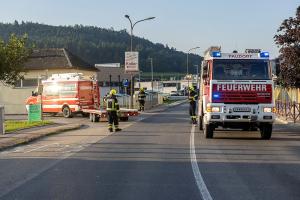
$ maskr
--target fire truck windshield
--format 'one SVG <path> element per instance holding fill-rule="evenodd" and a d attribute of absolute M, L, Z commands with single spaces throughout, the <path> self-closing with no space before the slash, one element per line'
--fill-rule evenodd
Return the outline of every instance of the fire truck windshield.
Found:
<path fill-rule="evenodd" d="M 241 60 L 233 59 L 217 59 L 213 61 L 213 79 L 216 80 L 270 80 L 268 64 L 268 60 L 257 60 L 239 59 Z"/>

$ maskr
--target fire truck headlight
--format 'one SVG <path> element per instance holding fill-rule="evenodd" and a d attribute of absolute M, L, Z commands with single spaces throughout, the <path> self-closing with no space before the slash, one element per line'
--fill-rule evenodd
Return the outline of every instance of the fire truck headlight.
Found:
<path fill-rule="evenodd" d="M 220 112 L 221 109 L 219 108 L 221 107 L 215 106 L 212 107 L 208 106 L 207 108 L 207 112 Z"/>
<path fill-rule="evenodd" d="M 263 110 L 263 112 L 269 113 L 277 111 L 276 110 L 276 109 L 272 107 L 264 107 Z"/>

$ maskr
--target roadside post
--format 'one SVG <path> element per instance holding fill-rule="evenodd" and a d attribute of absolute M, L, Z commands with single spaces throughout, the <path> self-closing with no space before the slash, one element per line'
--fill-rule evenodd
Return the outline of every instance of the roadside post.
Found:
<path fill-rule="evenodd" d="M 5 134 L 5 128 L 4 121 L 5 123 L 4 110 L 4 106 L 0 105 L 0 134 Z"/>

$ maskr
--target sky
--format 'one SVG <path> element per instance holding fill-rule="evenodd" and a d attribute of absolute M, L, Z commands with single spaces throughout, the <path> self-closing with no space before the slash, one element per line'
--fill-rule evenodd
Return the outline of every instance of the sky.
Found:
<path fill-rule="evenodd" d="M 271 57 L 278 57 L 278 48 L 275 44 L 273 38 L 278 28 L 284 19 L 295 16 L 296 9 L 300 4 L 300 0 L 8 0 L 0 0 L 0 22 L 29 21 L 53 25 L 73 25 L 77 24 L 97 26 L 103 28 L 112 28 L 117 31 L 125 29 L 130 30 L 130 25 L 128 20 L 123 15 L 129 15 L 134 22 L 149 17 L 155 17 L 155 19 L 139 23 L 134 27 L 133 32 L 135 36 L 141 37 L 149 40 L 155 43 L 161 43 L 175 48 L 180 51 L 186 52 L 193 47 L 201 47 L 192 53 L 201 55 L 210 46 L 221 46 L 223 52 L 231 52 L 234 50 L 241 52 L 248 48 L 258 48 L 270 52 Z"/>

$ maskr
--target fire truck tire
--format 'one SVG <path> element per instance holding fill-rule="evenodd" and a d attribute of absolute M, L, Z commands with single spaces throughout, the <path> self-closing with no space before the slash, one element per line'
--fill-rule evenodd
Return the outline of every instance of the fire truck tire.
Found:
<path fill-rule="evenodd" d="M 120 117 L 120 121 L 128 121 L 129 118 L 127 117 Z"/>
<path fill-rule="evenodd" d="M 261 139 L 267 140 L 271 138 L 272 132 L 272 128 L 273 128 L 272 124 L 262 124 L 260 127 Z"/>
<path fill-rule="evenodd" d="M 199 128 L 199 130 L 203 130 L 203 116 L 199 116 L 198 122 Z"/>
<path fill-rule="evenodd" d="M 69 107 L 68 106 L 64 106 L 62 110 L 63 114 L 64 117 L 67 118 L 72 118 L 73 116 L 73 115 Z"/>
<path fill-rule="evenodd" d="M 214 129 L 213 125 L 209 124 L 204 124 L 203 127 L 203 131 L 206 138 L 213 138 L 213 133 L 214 135 L 213 131 L 214 133 Z"/>

